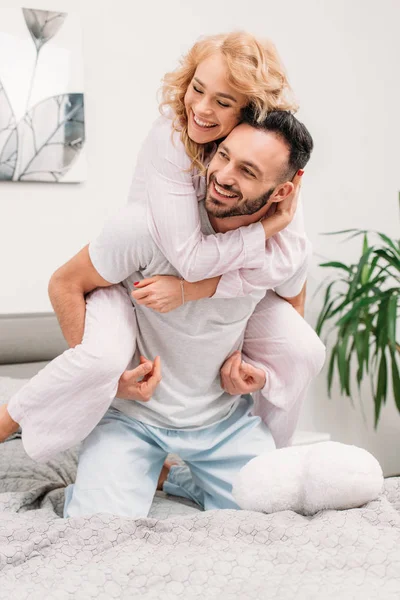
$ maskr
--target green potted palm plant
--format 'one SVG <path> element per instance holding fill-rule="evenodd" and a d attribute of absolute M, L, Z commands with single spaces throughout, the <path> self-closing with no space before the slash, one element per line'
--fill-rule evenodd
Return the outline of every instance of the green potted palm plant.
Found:
<path fill-rule="evenodd" d="M 400 345 L 396 337 L 396 326 L 400 302 L 400 240 L 392 239 L 383 233 L 356 229 L 349 229 L 327 235 L 351 234 L 348 237 L 363 236 L 362 251 L 358 263 L 351 264 L 335 261 L 321 263 L 321 267 L 331 269 L 329 281 L 324 282 L 326 286 L 323 305 L 318 318 L 316 329 L 318 335 L 331 324 L 327 337 L 335 336 L 330 350 L 327 379 L 329 397 L 331 392 L 334 373 L 337 372 L 342 394 L 352 399 L 352 374 L 356 368 L 356 379 L 359 391 L 361 383 L 366 376 L 370 378 L 375 410 L 374 427 L 377 428 L 382 406 L 386 402 L 390 387 L 390 379 L 397 408 L 400 412 L 400 371 L 399 367 Z"/>

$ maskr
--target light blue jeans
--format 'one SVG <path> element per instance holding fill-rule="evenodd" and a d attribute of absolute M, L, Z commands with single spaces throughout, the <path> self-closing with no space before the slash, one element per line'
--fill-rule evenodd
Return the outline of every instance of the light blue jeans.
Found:
<path fill-rule="evenodd" d="M 214 425 L 192 431 L 169 429 L 151 426 L 125 415 L 111 407 L 83 444 L 79 460 L 76 483 L 67 487 L 64 510 L 64 518 L 101 513 L 108 513 L 137 518 L 146 517 L 150 509 L 163 463 L 168 453 L 178 454 L 189 467 L 173 467 L 164 488 L 165 492 L 193 500 L 206 510 L 213 509 L 240 509 L 232 497 L 232 481 L 242 467 L 253 458 L 275 449 L 275 444 L 267 426 L 257 417 L 251 415 L 252 401 L 251 396 L 243 396 L 234 412 L 226 419 Z"/>

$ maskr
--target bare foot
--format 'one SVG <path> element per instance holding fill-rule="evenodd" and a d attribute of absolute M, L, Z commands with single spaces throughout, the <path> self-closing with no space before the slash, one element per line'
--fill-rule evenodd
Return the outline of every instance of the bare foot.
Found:
<path fill-rule="evenodd" d="M 7 408 L 7 404 L 3 404 L 5 405 L 0 405 L 0 442 L 4 441 L 11 435 L 17 431 L 20 425 L 14 421 L 9 414 Z"/>
<path fill-rule="evenodd" d="M 166 460 L 165 461 L 163 466 L 159 477 L 157 486 L 157 490 L 161 491 L 163 490 L 163 486 L 168 477 L 171 467 L 178 464 L 176 461 Z"/>

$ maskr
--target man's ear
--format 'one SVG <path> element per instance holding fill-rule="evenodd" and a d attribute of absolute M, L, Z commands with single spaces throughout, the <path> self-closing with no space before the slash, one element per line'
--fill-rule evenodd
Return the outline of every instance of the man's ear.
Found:
<path fill-rule="evenodd" d="M 271 197 L 271 201 L 276 203 L 286 199 L 292 192 L 294 188 L 294 184 L 290 181 L 278 185 L 275 189 Z"/>

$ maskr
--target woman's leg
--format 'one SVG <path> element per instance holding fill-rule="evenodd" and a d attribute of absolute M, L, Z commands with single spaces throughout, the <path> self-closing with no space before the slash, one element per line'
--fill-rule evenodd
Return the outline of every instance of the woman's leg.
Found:
<path fill-rule="evenodd" d="M 297 312 L 289 303 L 270 290 L 258 304 L 249 320 L 246 328 L 242 354 L 244 361 L 265 370 L 266 374 L 266 384 L 263 390 L 253 393 L 254 403 L 254 414 L 260 416 L 268 426 L 274 438 L 277 448 L 289 446 L 297 424 L 299 413 L 311 382 L 321 370 L 325 360 L 325 347 L 313 329 Z"/>
<path fill-rule="evenodd" d="M 56 453 L 71 447 L 85 439 L 106 412 L 115 396 L 120 376 L 129 365 L 136 349 L 136 320 L 135 311 L 126 289 L 121 284 L 105 288 L 97 289 L 87 296 L 84 337 L 81 344 L 66 351 L 50 363 L 34 377 L 16 394 L 12 397 L 8 406 L 8 411 L 12 419 L 21 425 L 23 445 L 28 455 L 35 460 L 44 461 Z"/>

